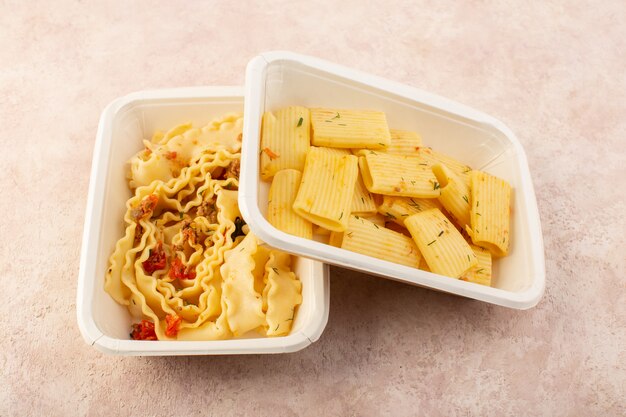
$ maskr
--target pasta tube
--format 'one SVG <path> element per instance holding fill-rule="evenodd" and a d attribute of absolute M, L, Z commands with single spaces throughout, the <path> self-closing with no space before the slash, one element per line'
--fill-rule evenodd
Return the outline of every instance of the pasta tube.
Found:
<path fill-rule="evenodd" d="M 405 225 L 411 234 L 431 271 L 441 275 L 457 278 L 479 263 L 476 256 L 469 245 L 458 231 L 446 218 L 440 210 L 432 209 L 412 215 L 405 219 Z"/>

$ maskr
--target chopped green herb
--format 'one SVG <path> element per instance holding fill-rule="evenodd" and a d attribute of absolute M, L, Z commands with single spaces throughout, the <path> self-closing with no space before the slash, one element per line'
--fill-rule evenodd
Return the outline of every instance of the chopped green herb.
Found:
<path fill-rule="evenodd" d="M 362 203 L 365 204 L 364 197 L 361 197 Z"/>
<path fill-rule="evenodd" d="M 468 260 L 468 262 L 472 262 L 471 261 L 469 253 L 467 256 Z"/>
<path fill-rule="evenodd" d="M 355 215 L 355 217 L 357 220 L 360 219 L 358 215 Z"/>
<path fill-rule="evenodd" d="M 377 155 L 377 153 L 371 150 L 370 149 L 370 154 Z"/>
<path fill-rule="evenodd" d="M 375 223 L 373 223 L 374 227 L 377 229 L 379 229 L 379 226 Z"/>
<path fill-rule="evenodd" d="M 429 246 L 437 241 L 435 240 L 431 241 L 431 242 L 426 245 Z"/>
<path fill-rule="evenodd" d="M 464 194 L 462 198 L 469 204 L 469 201 L 467 196 L 465 195 Z"/>
<path fill-rule="evenodd" d="M 278 269 L 276 267 L 272 267 L 272 269 L 278 276 L 279 272 Z"/>
<path fill-rule="evenodd" d="M 403 214 L 400 216 L 405 217 L 410 216 L 407 214 Z"/>
<path fill-rule="evenodd" d="M 388 212 L 387 211 L 385 215 L 390 218 L 392 219 L 396 219 L 396 217 L 392 214 Z"/>
<path fill-rule="evenodd" d="M 275 331 L 277 331 L 280 325 L 280 323 L 279 323 L 274 330 Z"/>
<path fill-rule="evenodd" d="M 303 118 L 301 117 L 300 117 L 298 122 L 297 127 L 300 127 L 301 126 L 303 122 Z"/>
<path fill-rule="evenodd" d="M 433 186 L 433 190 L 441 189 L 440 188 L 440 184 L 436 181 L 434 181 Z"/>
<path fill-rule="evenodd" d="M 484 268 L 481 268 L 475 271 L 476 273 L 480 273 L 484 271 Z"/>
<path fill-rule="evenodd" d="M 377 143 L 383 147 L 387 146 L 383 143 Z"/>
<path fill-rule="evenodd" d="M 477 212 L 476 215 L 481 216 L 481 214 Z"/>
<path fill-rule="evenodd" d="M 354 232 L 348 232 L 347 235 L 348 237 L 352 237 L 353 233 Z"/>
<path fill-rule="evenodd" d="M 415 185 L 416 181 L 412 180 L 410 181 L 412 185 Z"/>
<path fill-rule="evenodd" d="M 476 203 L 476 207 L 479 207 L 479 202 L 477 199 Z"/>
<path fill-rule="evenodd" d="M 441 231 L 440 232 L 438 235 L 439 238 L 444 232 L 443 230 Z"/>
<path fill-rule="evenodd" d="M 417 165 L 428 166 L 428 164 L 424 163 L 420 163 Z"/>
<path fill-rule="evenodd" d="M 330 120 L 325 120 L 325 122 L 333 122 Z"/>
<path fill-rule="evenodd" d="M 410 201 L 409 206 L 410 206 L 418 210 L 422 210 L 421 209 L 420 205 L 411 198 Z"/>
<path fill-rule="evenodd" d="M 134 299 L 132 299 L 133 306 L 134 305 L 136 305 L 136 303 Z"/>
<path fill-rule="evenodd" d="M 179 212 L 179 217 L 182 221 L 183 217 L 183 212 Z"/>
<path fill-rule="evenodd" d="M 340 114 L 337 112 L 336 116 L 331 119 L 331 120 L 340 118 Z"/>
<path fill-rule="evenodd" d="M 347 126 L 347 124 L 342 123 L 338 123 L 339 126 Z"/>
<path fill-rule="evenodd" d="M 343 216 L 343 212 L 342 211 L 339 217 L 339 220 L 341 220 Z"/>

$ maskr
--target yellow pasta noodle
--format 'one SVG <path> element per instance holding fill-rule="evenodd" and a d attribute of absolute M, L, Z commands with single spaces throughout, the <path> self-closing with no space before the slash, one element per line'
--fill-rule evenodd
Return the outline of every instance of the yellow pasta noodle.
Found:
<path fill-rule="evenodd" d="M 481 171 L 471 171 L 470 177 L 472 200 L 470 216 L 471 226 L 466 228 L 474 244 L 489 249 L 494 256 L 506 256 L 508 252 L 510 239 L 510 212 L 511 186 L 504 180 Z"/>
<path fill-rule="evenodd" d="M 364 156 L 359 157 L 359 164 L 364 183 L 369 192 L 390 195 L 429 198 L 437 198 L 440 194 L 440 186 L 427 162 L 419 156 L 409 156 L 388 154 L 371 151 Z"/>
<path fill-rule="evenodd" d="M 278 172 L 274 177 L 272 184 L 270 188 L 268 204 L 268 221 L 278 229 L 295 236 L 311 239 L 312 235 L 312 223 L 300 216 L 293 209 L 293 205 L 300 186 L 302 175 L 299 171 L 291 169 L 286 169 Z"/>
<path fill-rule="evenodd" d="M 463 229 L 470 224 L 470 190 L 466 182 L 459 177 L 446 166 L 442 164 L 438 163 L 431 168 L 441 186 L 441 194 L 438 199 L 459 227 Z"/>
<path fill-rule="evenodd" d="M 376 205 L 373 198 L 371 194 L 365 186 L 360 172 L 357 175 L 357 182 L 356 180 L 351 206 L 351 211 L 353 214 L 366 215 L 371 214 L 375 214 L 377 210 Z"/>
<path fill-rule="evenodd" d="M 349 220 L 348 227 L 344 233 L 333 232 L 330 239 L 334 246 L 380 259 L 416 268 L 419 266 L 421 256 L 417 247 L 412 239 L 404 235 L 377 225 L 377 224 L 358 216 L 352 215 Z"/>
<path fill-rule="evenodd" d="M 226 317 L 229 327 L 236 337 L 265 324 L 265 315 L 262 309 L 262 300 L 261 295 L 255 291 L 254 284 L 255 279 L 252 272 L 255 268 L 253 256 L 257 249 L 256 237 L 250 232 L 237 247 L 226 252 L 224 256 L 225 261 L 220 270 L 223 281 L 222 290 Z"/>
<path fill-rule="evenodd" d="M 474 245 L 470 245 L 476 256 L 479 264 L 469 269 L 469 270 L 460 277 L 461 280 L 477 283 L 482 285 L 491 286 L 492 264 L 492 260 L 491 253 L 487 250 Z"/>
<path fill-rule="evenodd" d="M 263 296 L 266 305 L 267 333 L 268 336 L 278 336 L 288 334 L 291 329 L 295 315 L 296 307 L 302 303 L 302 285 L 295 275 L 290 269 L 290 255 L 275 250 L 271 252 L 269 260 L 266 266 L 266 285 L 264 289 Z"/>
<path fill-rule="evenodd" d="M 405 225 L 409 231 L 432 272 L 451 277 L 458 278 L 468 270 L 478 264 L 476 256 L 469 245 L 458 231 L 439 209 L 431 209 L 410 216 L 405 219 Z"/>
<path fill-rule="evenodd" d="M 457 160 L 442 153 L 436 151 L 428 147 L 420 147 L 419 154 L 432 165 L 435 165 L 439 163 L 444 165 L 447 167 L 460 177 L 469 187 L 469 174 L 471 170 L 469 166 Z"/>
<path fill-rule="evenodd" d="M 305 159 L 310 146 L 310 113 L 308 109 L 300 106 L 292 106 L 272 112 L 267 112 L 263 115 L 262 128 L 260 162 L 262 179 L 269 179 L 279 171 L 285 169 L 303 170 Z"/>
<path fill-rule="evenodd" d="M 411 155 L 418 155 L 420 147 L 422 146 L 422 141 L 420 136 L 415 132 L 396 129 L 390 129 L 390 139 L 391 137 L 390 145 L 386 148 L 382 148 L 376 151 L 379 152 L 384 152 L 392 154 Z M 363 156 L 367 153 L 367 149 L 353 149 L 353 153 L 358 156 Z"/>
<path fill-rule="evenodd" d="M 316 147 L 311 147 L 305 165 L 301 183 L 293 207 L 296 213 L 315 224 L 332 231 L 342 231 L 346 228 L 351 209 L 352 197 L 358 172 L 357 159 L 354 155 L 341 156 L 332 154 Z"/>
<path fill-rule="evenodd" d="M 142 321 L 133 324 L 131 338 L 139 340 L 208 340 L 223 339 L 255 329 L 266 333 L 268 326 L 262 306 L 262 293 L 265 287 L 264 278 L 269 249 L 259 247 L 242 218 L 237 205 L 242 121 L 241 114 L 232 114 L 213 121 L 198 130 L 190 124 L 177 126 L 165 134 L 157 132 L 151 142 L 144 141 L 145 148 L 132 159 L 128 185 L 134 188 L 133 195 L 127 202 L 124 220 L 126 229 L 109 260 L 104 286 L 106 291 L 119 303 L 127 306 L 133 317 Z M 162 173 L 144 162 L 158 154 L 168 161 Z"/>
<path fill-rule="evenodd" d="M 435 208 L 442 209 L 441 205 L 437 199 L 428 199 L 392 196 L 383 196 L 383 201 L 377 208 L 378 212 L 383 215 L 388 219 L 401 226 L 404 226 L 404 221 L 406 217 L 426 210 Z"/>
<path fill-rule="evenodd" d="M 362 148 L 379 149 L 389 146 L 391 139 L 385 113 L 377 111 L 359 110 L 360 111 L 322 108 L 312 108 L 311 113 L 311 119 L 312 133 L 311 144 L 315 146 L 322 146 L 340 148 Z"/>

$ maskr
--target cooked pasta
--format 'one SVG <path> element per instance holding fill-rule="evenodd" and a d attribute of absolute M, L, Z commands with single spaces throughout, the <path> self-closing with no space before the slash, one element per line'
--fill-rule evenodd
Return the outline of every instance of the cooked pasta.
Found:
<path fill-rule="evenodd" d="M 286 169 L 278 172 L 275 176 L 270 188 L 268 204 L 268 221 L 278 229 L 290 234 L 308 239 L 312 238 L 312 223 L 297 214 L 293 209 L 294 201 L 298 192 L 302 176 L 301 172 L 291 169 Z"/>
<path fill-rule="evenodd" d="M 358 173 L 357 158 L 352 155 L 341 156 L 330 153 L 321 148 L 311 147 L 305 165 L 301 184 L 293 206 L 294 211 L 299 215 L 317 225 L 332 231 L 342 231 L 346 229 L 348 220 L 351 210 L 352 197 Z"/>
<path fill-rule="evenodd" d="M 420 136 L 415 132 L 396 129 L 390 129 L 390 145 L 386 148 L 382 148 L 376 151 L 379 152 L 384 152 L 392 154 L 411 155 L 418 155 L 420 147 L 422 146 L 422 141 Z M 358 156 L 363 156 L 367 153 L 368 149 L 353 149 L 353 153 Z"/>
<path fill-rule="evenodd" d="M 472 199 L 470 217 L 472 226 L 466 228 L 474 244 L 489 249 L 494 256 L 507 256 L 510 239 L 510 209 L 511 187 L 506 181 L 481 171 L 471 171 L 470 176 Z"/>
<path fill-rule="evenodd" d="M 318 147 L 351 148 L 360 148 L 379 149 L 389 146 L 391 139 L 385 113 L 377 111 L 371 111 L 363 110 L 359 111 L 322 108 L 311 108 L 311 121 L 312 133 L 311 144 Z"/>
<path fill-rule="evenodd" d="M 371 151 L 364 156 L 359 157 L 359 165 L 365 186 L 370 192 L 388 195 L 428 198 L 437 198 L 440 194 L 440 186 L 425 160 L 419 156 L 409 156 L 380 153 Z"/>
<path fill-rule="evenodd" d="M 143 150 L 132 159 L 129 180 L 133 195 L 126 204 L 124 236 L 116 243 L 105 278 L 105 289 L 115 301 L 128 307 L 130 313 L 138 322 L 132 326 L 131 338 L 141 340 L 211 340 L 243 335 L 252 330 L 271 337 L 266 314 L 267 309 L 277 308 L 273 303 L 285 303 L 279 298 L 270 298 L 264 311 L 262 295 L 266 290 L 265 267 L 270 260 L 268 249 L 260 247 L 241 217 L 237 204 L 242 119 L 240 115 L 228 115 L 199 129 L 187 124 L 178 126 L 166 133 L 156 132 Z M 147 163 L 155 152 L 166 158 L 168 171 L 160 172 Z M 294 289 L 299 292 L 301 287 L 295 284 Z"/>
<path fill-rule="evenodd" d="M 307 108 L 296 106 L 292 106 L 273 112 L 267 112 L 263 115 L 261 145 L 261 177 L 268 180 L 279 171 L 285 169 L 294 169 L 302 172 L 310 144 L 310 114 Z"/>
<path fill-rule="evenodd" d="M 268 220 L 280 229 L 340 248 L 481 285 L 492 285 L 492 256 L 507 255 L 509 243 L 510 186 L 506 182 L 479 171 L 472 171 L 469 165 L 424 145 L 418 132 L 388 128 L 385 113 L 374 111 L 342 110 L 313 107 L 310 111 L 311 141 L 300 181 L 296 170 L 287 179 L 282 170 L 272 181 L 268 206 Z M 281 314 L 283 322 L 275 321 L 278 333 L 285 330 L 287 314 Z M 311 231 L 302 232 L 302 224 L 312 224 Z M 192 127 L 185 126 L 178 131 L 190 134 Z M 293 202 L 291 212 L 282 206 Z M 158 161 L 154 161 L 155 170 L 162 169 Z M 284 197 L 296 193 L 294 201 Z M 272 277 L 283 275 L 276 272 Z"/>
<path fill-rule="evenodd" d="M 404 227 L 404 221 L 406 217 L 429 209 L 436 208 L 441 209 L 442 207 L 437 199 L 427 199 L 403 197 L 391 196 L 383 196 L 382 203 L 377 207 L 378 212 L 386 217 L 390 221 Z"/>
<path fill-rule="evenodd" d="M 458 278 L 468 270 L 478 264 L 476 256 L 467 242 L 440 210 L 432 209 L 412 215 L 405 219 L 405 225 L 413 237 L 430 270 L 435 273 L 451 277 Z"/>
<path fill-rule="evenodd" d="M 478 264 L 470 269 L 462 275 L 459 279 L 484 285 L 489 286 L 491 285 L 492 268 L 492 257 L 490 252 L 486 249 L 474 245 L 470 245 L 476 256 L 478 261 Z"/>
<path fill-rule="evenodd" d="M 417 247 L 411 238 L 380 226 L 372 222 L 361 217 L 352 215 L 349 220 L 348 227 L 345 232 L 332 232 L 330 240 L 333 245 L 348 250 L 392 262 L 417 268 L 419 265 L 421 257 Z"/>
<path fill-rule="evenodd" d="M 471 196 L 469 188 L 464 180 L 451 171 L 448 167 L 439 163 L 433 166 L 432 170 L 441 186 L 441 194 L 438 199 L 459 227 L 463 229 L 470 224 L 470 200 Z"/>

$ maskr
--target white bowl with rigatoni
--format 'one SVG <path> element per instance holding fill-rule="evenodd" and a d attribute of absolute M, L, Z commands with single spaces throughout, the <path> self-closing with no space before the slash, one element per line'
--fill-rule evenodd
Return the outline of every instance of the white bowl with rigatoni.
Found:
<path fill-rule="evenodd" d="M 268 52 L 253 58 L 247 66 L 242 168 L 239 204 L 243 215 L 255 234 L 272 246 L 305 257 L 407 283 L 426 287 L 516 309 L 525 309 L 535 306 L 543 295 L 545 284 L 545 263 L 541 228 L 534 191 L 524 150 L 513 133 L 497 119 L 461 104 L 400 84 L 311 57 L 285 52 Z M 506 225 L 498 235 L 481 240 L 477 234 L 501 219 L 497 213 L 485 222 L 469 193 L 463 196 L 472 210 L 448 228 L 446 224 L 451 217 L 439 217 L 437 213 L 455 214 L 454 204 L 448 201 L 442 212 L 435 207 L 429 216 L 414 216 L 428 209 L 408 195 L 422 195 L 442 206 L 441 185 L 448 189 L 470 187 L 477 195 L 500 196 L 511 206 Z M 472 251 L 463 254 L 468 259 L 465 265 L 436 266 L 441 273 L 433 273 L 422 263 L 427 257 L 432 267 L 441 252 L 427 253 L 439 238 L 443 244 L 457 245 L 456 233 L 462 234 L 492 258 L 489 285 L 480 285 L 480 279 L 470 280 L 461 271 L 481 273 L 482 254 Z M 280 160 L 280 152 L 260 143 L 266 128 L 279 129 L 285 121 L 309 135 L 304 165 L 291 165 Z M 411 140 L 413 132 L 417 133 L 422 157 L 441 162 L 440 167 L 420 167 L 420 159 L 412 155 L 387 159 L 386 152 L 393 140 Z M 273 183 L 272 193 L 285 201 L 284 193 L 295 191 L 297 196 L 292 205 L 296 215 L 312 223 L 312 232 L 288 229 L 295 222 L 283 209 L 275 216 L 276 204 L 269 195 Z M 380 216 L 364 221 L 356 208 L 345 201 L 356 197 L 359 186 L 374 194 L 376 211 L 384 217 L 380 226 Z M 363 242 L 352 247 L 346 243 L 351 233 L 378 237 L 388 243 L 393 241 L 403 253 L 401 257 L 392 255 L 390 249 L 382 256 L 380 247 L 368 251 Z M 355 158 L 359 158 L 360 181 L 344 197 L 341 179 L 311 175 L 310 165 L 330 166 L 349 183 L 355 174 Z M 334 214 L 333 222 L 315 212 L 316 199 L 327 199 L 330 207 L 349 207 Z M 301 132 L 290 136 L 295 150 L 303 148 Z M 401 178 L 400 184 L 385 183 L 386 170 Z M 381 123 L 386 123 L 392 135 L 380 133 Z M 410 226 L 396 217 L 411 214 Z M 317 148 L 346 154 L 337 156 L 315 150 Z M 410 240 L 418 244 L 420 253 L 411 261 L 415 247 Z M 361 117 L 350 111 L 367 111 L 369 115 Z M 327 181 L 322 189 L 309 183 Z M 430 191 L 419 181 L 430 181 Z M 336 133 L 347 127 L 351 130 L 346 134 Z M 438 221 L 442 227 L 429 230 Z M 390 232 L 372 231 L 382 227 Z M 361 120 L 375 121 L 365 126 Z M 445 240 L 450 233 L 456 239 Z M 493 193 L 494 187 L 505 191 Z M 411 201 L 421 208 L 411 208 Z M 292 151 L 284 147 L 285 156 Z"/>

